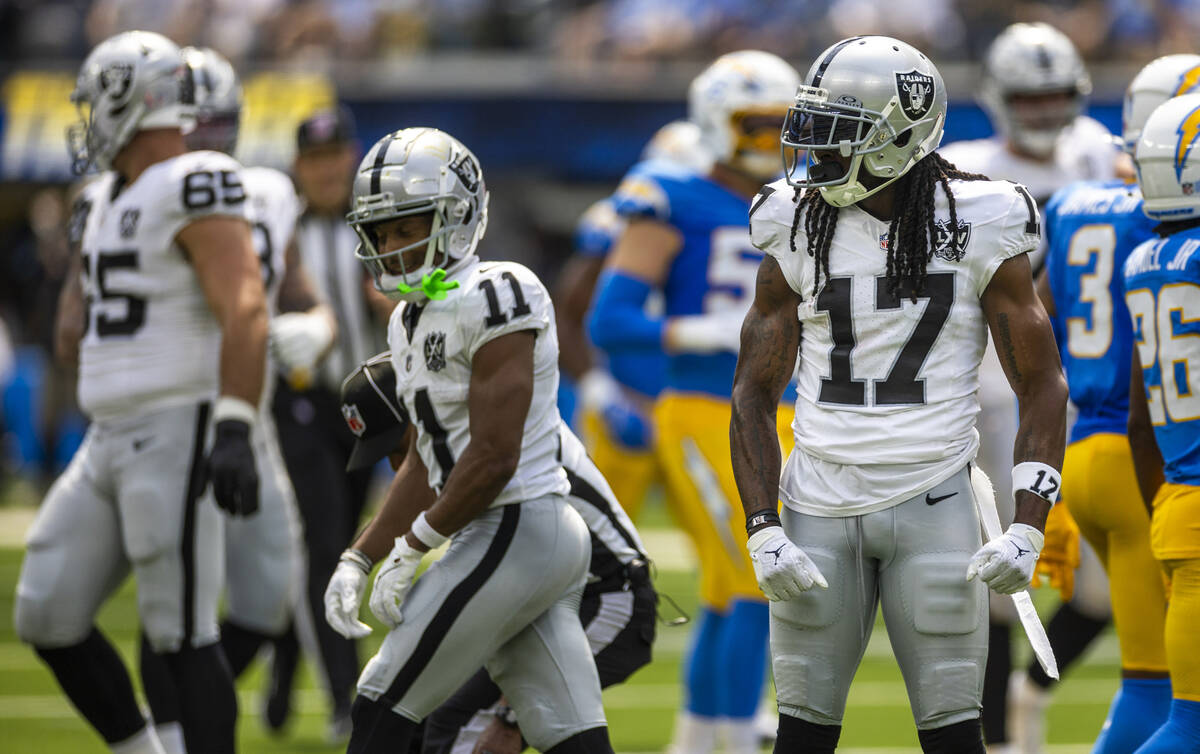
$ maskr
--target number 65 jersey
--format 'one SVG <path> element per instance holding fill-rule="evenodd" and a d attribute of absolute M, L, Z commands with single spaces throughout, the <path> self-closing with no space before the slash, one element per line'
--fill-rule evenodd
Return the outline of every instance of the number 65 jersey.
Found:
<path fill-rule="evenodd" d="M 782 501 L 792 509 L 817 516 L 855 516 L 898 504 L 950 477 L 974 457 L 980 441 L 976 429 L 978 372 L 988 335 L 980 298 L 998 267 L 1008 258 L 1037 249 L 1039 241 L 1038 210 L 1025 188 L 1008 182 L 950 181 L 956 202 L 957 228 L 951 229 L 945 193 L 936 189 L 934 254 L 928 263 L 926 285 L 913 302 L 907 292 L 891 293 L 887 281 L 888 224 L 854 205 L 841 208 L 830 250 L 828 275 L 822 274 L 819 292 L 814 297 L 814 260 L 806 252 L 807 238 L 801 216 L 792 253 L 789 244 L 796 207 L 795 191 L 783 180 L 766 186 L 754 203 L 750 218 L 752 243 L 776 259 L 790 287 L 799 295 L 798 318 L 802 325 L 794 433 L 796 445 L 784 468 L 780 488 Z"/>
<path fill-rule="evenodd" d="M 525 421 L 518 469 L 491 505 L 495 507 L 530 500 L 550 494 L 566 495 L 570 488 L 562 465 L 557 402 L 558 380 L 558 348 L 553 309 L 548 292 L 536 276 L 522 265 L 510 262 L 480 262 L 472 257 L 448 277 L 461 285 L 441 300 L 428 300 L 423 304 L 401 303 L 393 312 L 387 329 L 391 360 L 397 379 L 396 392 L 405 419 L 417 426 L 416 448 L 428 471 L 428 485 L 439 493 L 470 441 L 469 393 L 474 355 L 487 343 L 509 333 L 532 331 L 535 335 L 532 397 Z"/>
<path fill-rule="evenodd" d="M 190 223 L 212 215 L 246 217 L 246 194 L 241 182 L 240 166 L 231 156 L 200 150 L 152 164 L 131 185 L 121 186 L 116 172 L 105 173 L 84 190 L 82 212 L 86 211 L 81 238 L 83 265 L 81 279 L 85 303 L 85 331 L 80 344 L 79 403 L 86 415 L 98 420 L 214 397 L 219 387 L 220 329 L 183 248 L 175 242 L 177 234 Z"/>

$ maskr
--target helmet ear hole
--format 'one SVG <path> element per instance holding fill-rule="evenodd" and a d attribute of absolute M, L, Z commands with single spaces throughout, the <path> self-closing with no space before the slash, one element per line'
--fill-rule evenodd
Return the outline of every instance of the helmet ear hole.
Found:
<path fill-rule="evenodd" d="M 913 130 L 909 129 L 904 131 L 894 139 L 893 144 L 898 147 L 905 147 L 911 139 Z"/>

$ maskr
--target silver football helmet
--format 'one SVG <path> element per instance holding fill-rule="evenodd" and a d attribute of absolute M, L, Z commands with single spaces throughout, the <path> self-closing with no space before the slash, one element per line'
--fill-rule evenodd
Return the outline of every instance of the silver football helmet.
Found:
<path fill-rule="evenodd" d="M 93 167 L 103 170 L 110 168 L 114 157 L 139 130 L 159 128 L 190 128 L 192 121 L 192 98 L 180 49 L 166 37 L 153 32 L 129 31 L 110 37 L 92 50 L 81 67 L 71 99 L 78 109 L 81 121 L 68 129 L 68 147 L 73 159 L 73 169 L 80 174 Z"/>
<path fill-rule="evenodd" d="M 985 56 L 983 77 L 979 97 L 997 132 L 1027 153 L 1044 158 L 1052 154 L 1059 136 L 1083 111 L 1092 86 L 1088 72 L 1074 44 L 1061 32 L 1047 23 L 1015 23 L 1005 29 L 991 44 Z M 1057 94 L 1062 95 L 1057 102 L 1020 101 Z"/>
<path fill-rule="evenodd" d="M 346 218 L 361 240 L 355 256 L 371 271 L 377 289 L 393 300 L 418 302 L 426 298 L 440 299 L 455 285 L 441 282 L 473 254 L 486 229 L 489 196 L 477 158 L 460 141 L 437 129 L 420 127 L 399 130 L 380 139 L 365 155 L 356 172 L 353 185 L 353 207 Z M 430 236 L 402 248 L 380 252 L 373 227 L 382 221 L 432 212 Z M 426 250 L 422 262 L 408 270 L 404 263 L 404 253 L 423 244 Z"/>
<path fill-rule="evenodd" d="M 1200 54 L 1174 54 L 1159 57 L 1143 67 L 1130 83 L 1125 95 L 1122 116 L 1122 134 L 1124 149 L 1132 155 L 1147 119 L 1157 107 L 1170 98 L 1200 91 Z"/>
<path fill-rule="evenodd" d="M 782 58 L 764 51 L 744 50 L 721 55 L 690 83 L 688 98 L 689 119 L 699 127 L 701 143 L 711 160 L 730 165 L 753 176 L 768 178 L 778 175 L 777 140 L 778 129 L 800 81 L 796 70 Z"/>
<path fill-rule="evenodd" d="M 1168 99 L 1150 114 L 1145 123 L 1135 149 L 1135 162 L 1138 172 L 1138 181 L 1144 198 L 1143 211 L 1149 217 L 1163 221 L 1187 220 L 1200 217 L 1200 150 L 1195 150 L 1200 144 L 1200 92 Z"/>
<path fill-rule="evenodd" d="M 943 80 L 935 65 L 921 52 L 902 41 L 881 35 L 846 38 L 824 51 L 811 66 L 788 114 L 781 137 L 787 181 L 799 189 L 818 187 L 827 203 L 840 207 L 857 203 L 898 179 L 941 143 L 946 115 L 947 96 Z M 847 169 L 820 157 L 831 152 L 851 159 Z M 882 181 L 868 187 L 863 181 L 862 170 Z"/>
<path fill-rule="evenodd" d="M 231 63 L 211 48 L 187 47 L 181 51 L 191 77 L 195 104 L 195 128 L 186 137 L 190 149 L 209 149 L 232 154 L 236 148 L 238 136 L 242 103 L 242 88 L 236 72 Z"/>

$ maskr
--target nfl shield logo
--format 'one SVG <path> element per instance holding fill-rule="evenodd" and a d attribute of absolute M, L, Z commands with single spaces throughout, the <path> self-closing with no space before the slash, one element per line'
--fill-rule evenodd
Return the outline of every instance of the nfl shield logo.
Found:
<path fill-rule="evenodd" d="M 366 430 L 366 426 L 356 405 L 352 404 L 343 404 L 341 408 L 343 416 L 351 432 L 357 437 L 361 437 Z"/>
<path fill-rule="evenodd" d="M 932 76 L 920 73 L 915 70 L 905 73 L 895 73 L 896 89 L 902 111 L 909 121 L 918 121 L 925 117 L 931 109 L 934 101 L 934 81 Z"/>

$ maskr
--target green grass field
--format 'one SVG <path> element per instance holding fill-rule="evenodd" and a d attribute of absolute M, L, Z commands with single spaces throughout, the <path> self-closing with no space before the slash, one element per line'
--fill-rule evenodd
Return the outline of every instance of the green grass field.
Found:
<path fill-rule="evenodd" d="M 100 738 L 80 719 L 61 694 L 52 676 L 28 648 L 16 641 L 11 620 L 13 596 L 20 566 L 20 533 L 29 515 L 8 506 L 0 508 L 0 643 L 0 752 L 47 754 L 104 752 Z M 689 629 L 660 627 L 654 661 L 625 684 L 607 691 L 605 698 L 612 739 L 618 752 L 661 752 L 666 746 L 681 696 L 679 684 L 681 662 Z M 852 687 L 839 751 L 877 754 L 918 751 L 905 691 L 880 621 Z M 1117 645 L 1110 631 L 1097 643 L 1058 691 L 1049 713 L 1051 753 L 1060 754 L 1089 752 L 1117 683 Z M 241 710 L 239 737 L 242 752 L 338 752 L 323 741 L 327 712 L 325 698 L 305 668 L 295 700 L 296 714 L 285 737 L 268 736 L 259 718 L 262 682 L 260 662 L 239 683 Z M 642 525 L 651 554 L 659 561 L 657 585 L 690 613 L 696 605 L 695 580 L 684 541 L 669 529 L 661 512 L 651 509 Z M 136 620 L 133 583 L 127 583 L 102 611 L 98 623 L 129 661 L 136 661 Z M 381 640 L 380 629 L 363 642 L 364 660 Z M 1017 656 L 1028 658 L 1027 647 L 1021 646 Z"/>

